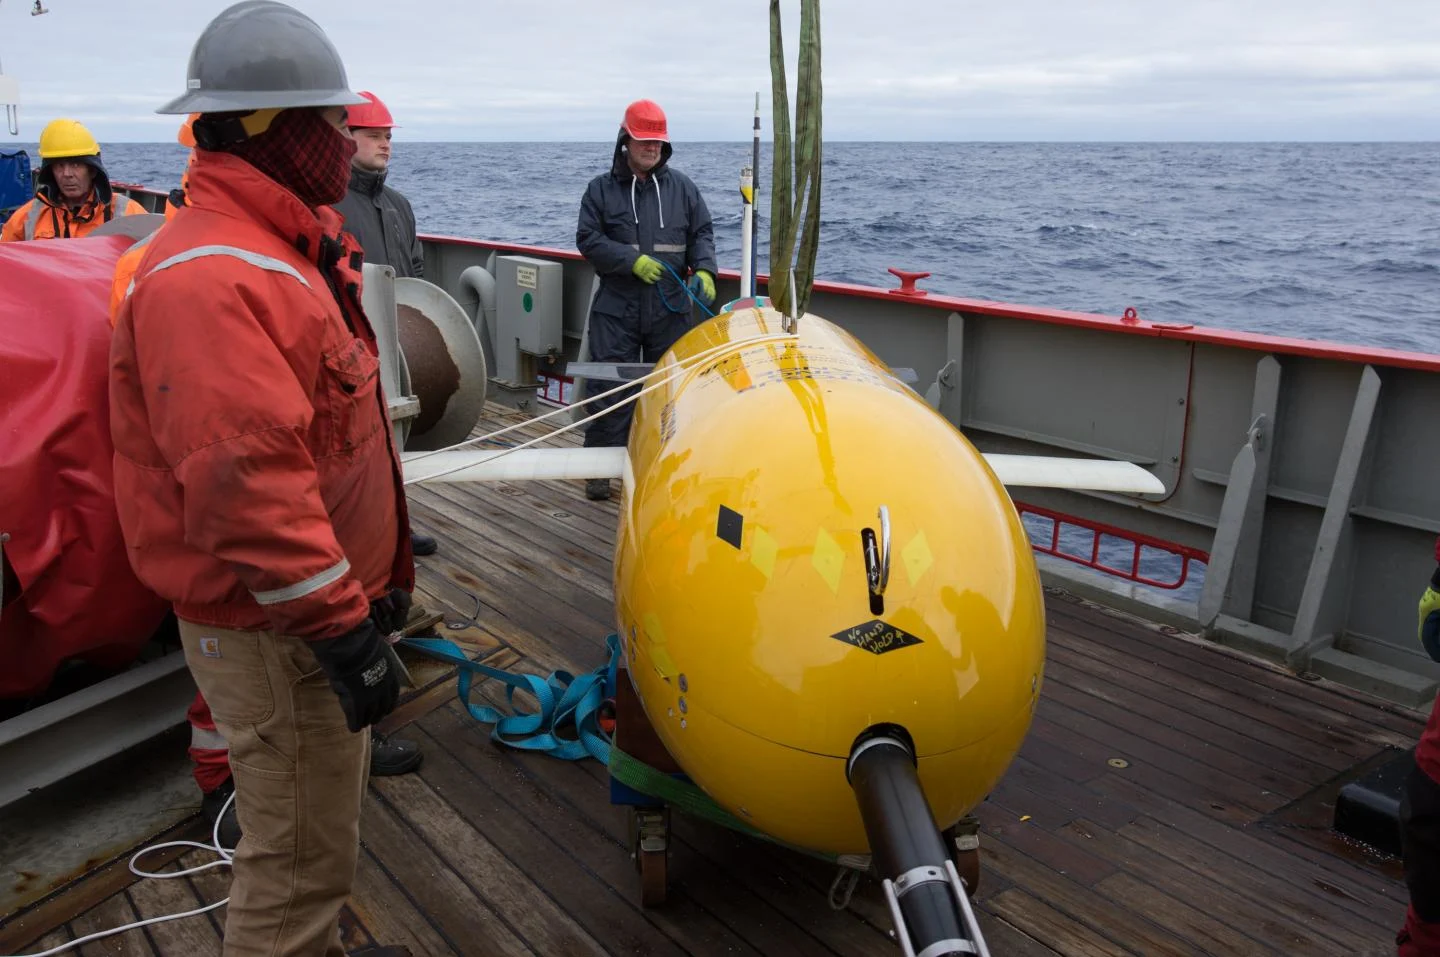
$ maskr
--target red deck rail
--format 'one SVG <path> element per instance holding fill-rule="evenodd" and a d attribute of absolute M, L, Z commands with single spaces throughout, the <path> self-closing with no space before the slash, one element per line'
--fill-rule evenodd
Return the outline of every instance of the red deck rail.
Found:
<path fill-rule="evenodd" d="M 1037 540 L 1032 535 L 1032 547 L 1038 552 L 1067 560 L 1095 570 L 1144 585 L 1169 590 L 1180 589 L 1189 579 L 1192 562 L 1209 563 L 1209 554 L 1204 551 L 1100 522 L 1017 501 L 1015 505 L 1021 516 L 1031 515 L 1051 522 L 1049 541 Z M 1176 579 L 1170 581 L 1149 577 L 1141 572 L 1142 552 L 1146 547 L 1179 558 L 1180 566 Z M 1127 568 L 1107 563 L 1102 557 L 1102 537 L 1113 539 L 1117 545 L 1130 547 L 1130 559 Z M 1060 537 L 1064 526 L 1090 535 L 1089 551 L 1080 553 L 1062 548 Z"/>

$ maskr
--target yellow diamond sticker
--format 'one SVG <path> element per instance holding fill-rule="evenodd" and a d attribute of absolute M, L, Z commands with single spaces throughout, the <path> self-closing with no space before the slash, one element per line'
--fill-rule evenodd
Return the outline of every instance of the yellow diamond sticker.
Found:
<path fill-rule="evenodd" d="M 817 533 L 812 559 L 812 564 L 831 590 L 837 594 L 845 559 L 845 554 L 841 547 L 823 527 Z"/>
<path fill-rule="evenodd" d="M 645 631 L 650 640 L 654 644 L 663 644 L 665 641 L 665 636 L 657 616 L 652 612 L 646 612 L 642 617 L 642 624 Z"/>
<path fill-rule="evenodd" d="M 677 673 L 678 669 L 662 645 L 654 645 L 651 649 L 651 658 L 653 666 L 658 674 L 663 678 L 670 678 Z"/>
<path fill-rule="evenodd" d="M 933 564 L 933 558 L 923 531 L 917 533 L 903 549 L 901 554 L 910 584 L 914 586 L 919 579 Z"/>
<path fill-rule="evenodd" d="M 762 528 L 756 526 L 752 534 L 750 562 L 768 579 L 772 578 L 778 552 L 778 542 Z"/>

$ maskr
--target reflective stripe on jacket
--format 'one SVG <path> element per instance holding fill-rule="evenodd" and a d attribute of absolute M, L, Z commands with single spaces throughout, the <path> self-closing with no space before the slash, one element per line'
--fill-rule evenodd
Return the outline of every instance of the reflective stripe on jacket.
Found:
<path fill-rule="evenodd" d="M 413 568 L 399 458 L 391 437 L 374 336 L 360 306 L 360 251 L 340 235 L 340 217 L 328 208 L 307 209 L 290 193 L 244 161 L 226 154 L 204 152 L 191 167 L 187 206 L 151 236 L 138 265 L 134 287 L 119 308 L 112 347 L 110 391 L 117 505 L 133 568 L 145 584 L 175 604 L 178 617 L 197 623 L 238 629 L 273 628 L 280 633 L 314 640 L 343 634 L 369 614 L 369 601 L 392 587 L 413 588 Z"/>

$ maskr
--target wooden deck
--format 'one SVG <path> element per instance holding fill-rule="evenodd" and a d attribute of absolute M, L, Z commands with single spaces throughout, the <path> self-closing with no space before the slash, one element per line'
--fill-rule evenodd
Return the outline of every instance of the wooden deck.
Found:
<path fill-rule="evenodd" d="M 1056 593 L 1048 601 L 1050 636 L 1044 699 L 1022 755 L 981 810 L 983 872 L 977 905 L 990 948 L 997 955 L 1388 954 L 1407 901 L 1397 864 L 1348 845 L 1327 830 L 1338 785 L 1419 736 L 1422 716 L 1319 681 L 1313 681 Z M 826 902 L 834 871 L 817 862 L 695 821 L 676 819 L 670 902 L 662 909 L 643 910 L 626 844 L 625 812 L 609 803 L 605 770 L 594 761 L 570 762 L 499 749 L 454 700 L 454 683 L 441 675 L 386 723 L 421 741 L 427 760 L 417 775 L 373 780 L 363 820 L 363 847 L 354 895 L 344 916 L 347 944 L 404 943 L 418 954 L 896 955 L 876 885 L 864 880 L 844 911 Z M 611 619 L 610 560 L 616 506 L 585 501 L 580 483 L 412 488 L 414 525 L 440 539 L 440 554 L 420 559 L 420 599 L 461 627 L 441 629 L 504 667 L 544 674 L 560 666 L 578 672 L 600 664 Z M 221 899 L 229 878 L 224 870 L 175 881 L 131 881 L 121 860 L 0 926 L 0 954 L 33 953 L 96 930 Z M 81 952 L 196 956 L 218 953 L 223 910 L 86 945 Z M 493 406 L 491 418 L 515 421 Z"/>

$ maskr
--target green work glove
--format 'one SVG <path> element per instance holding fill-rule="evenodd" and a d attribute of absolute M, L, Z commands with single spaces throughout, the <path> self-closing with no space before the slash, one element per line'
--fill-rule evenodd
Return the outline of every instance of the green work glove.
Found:
<path fill-rule="evenodd" d="M 632 267 L 633 274 L 647 284 L 653 284 L 661 277 L 663 270 L 662 264 L 657 260 L 647 255 L 642 254 L 636 260 Z"/>
<path fill-rule="evenodd" d="M 1419 603 L 1419 640 L 1433 660 L 1440 662 L 1440 591 L 1433 584 L 1424 591 Z"/>
<path fill-rule="evenodd" d="M 712 303 L 715 297 L 714 277 L 708 272 L 703 270 L 697 270 L 690 280 L 688 285 L 692 292 L 707 306 Z"/>

